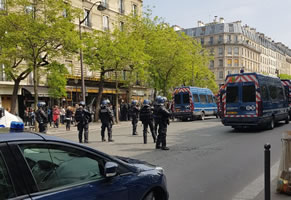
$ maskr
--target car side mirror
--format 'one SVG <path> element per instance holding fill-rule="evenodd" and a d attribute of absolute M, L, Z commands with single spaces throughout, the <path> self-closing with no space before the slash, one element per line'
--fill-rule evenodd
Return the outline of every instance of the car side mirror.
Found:
<path fill-rule="evenodd" d="M 117 175 L 117 172 L 118 164 L 113 162 L 106 162 L 105 167 L 105 177 L 108 178 L 113 177 Z"/>

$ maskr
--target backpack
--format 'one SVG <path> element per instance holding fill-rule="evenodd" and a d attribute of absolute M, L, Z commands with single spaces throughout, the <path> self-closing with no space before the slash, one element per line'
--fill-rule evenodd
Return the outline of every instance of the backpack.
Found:
<path fill-rule="evenodd" d="M 83 113 L 82 109 L 79 108 L 76 110 L 75 117 L 76 122 L 80 122 L 83 121 Z"/>

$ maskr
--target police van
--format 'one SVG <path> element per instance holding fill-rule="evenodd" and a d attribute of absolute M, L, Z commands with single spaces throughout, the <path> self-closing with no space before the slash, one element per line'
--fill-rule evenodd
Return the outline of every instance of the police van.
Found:
<path fill-rule="evenodd" d="M 276 123 L 283 120 L 287 123 L 289 123 L 288 110 L 288 103 L 285 95 L 284 88 L 279 78 L 275 77 L 267 76 L 255 73 L 243 73 L 239 74 L 231 74 L 226 77 L 225 88 L 222 94 L 222 106 L 223 114 L 222 123 L 226 126 L 231 126 L 234 128 L 240 128 L 254 126 L 266 127 L 269 129 L 273 129 Z"/>
<path fill-rule="evenodd" d="M 286 96 L 289 106 L 289 121 L 291 118 L 291 81 L 289 80 L 282 79 L 281 81 L 285 89 L 285 92 Z"/>
<path fill-rule="evenodd" d="M 215 97 L 210 89 L 206 88 L 193 87 L 189 86 L 190 87 L 184 87 L 176 88 L 174 89 L 173 98 L 173 109 L 172 107 L 173 116 L 176 118 L 184 121 L 190 119 L 190 120 L 199 119 L 204 120 L 205 116 L 217 116 L 217 106 L 215 101 Z"/>

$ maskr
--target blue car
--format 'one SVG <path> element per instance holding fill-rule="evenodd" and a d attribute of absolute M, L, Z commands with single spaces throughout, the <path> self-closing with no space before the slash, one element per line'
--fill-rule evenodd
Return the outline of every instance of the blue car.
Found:
<path fill-rule="evenodd" d="M 154 166 L 144 162 L 128 158 L 110 156 L 106 154 L 86 146 L 55 137 L 43 134 L 31 133 L 5 133 L 0 135 L 0 199 L 16 199 L 63 200 L 156 200 L 168 200 L 169 196 L 167 190 L 166 183 L 166 179 L 162 168 Z"/>

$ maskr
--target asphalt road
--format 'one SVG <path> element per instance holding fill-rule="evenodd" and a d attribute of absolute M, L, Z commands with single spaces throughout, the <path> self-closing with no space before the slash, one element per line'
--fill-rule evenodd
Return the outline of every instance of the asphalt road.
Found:
<path fill-rule="evenodd" d="M 171 200 L 233 200 L 262 199 L 264 162 L 264 144 L 269 142 L 272 146 L 271 150 L 272 174 L 274 179 L 277 174 L 277 168 L 281 153 L 281 137 L 283 132 L 290 130 L 291 125 L 281 124 L 273 130 L 267 131 L 253 130 L 235 131 L 229 127 L 224 127 L 221 123 L 219 119 L 211 118 L 204 121 L 182 122 L 172 122 L 169 127 L 168 132 L 168 144 L 170 151 L 155 150 L 152 141 L 145 145 L 142 143 L 141 126 L 138 127 L 139 132 L 139 136 L 131 136 L 131 130 L 130 123 L 126 122 L 121 125 L 114 126 L 113 132 L 115 143 L 100 142 L 100 125 L 91 126 L 89 141 L 89 146 L 110 154 L 133 157 L 164 167 L 168 182 L 168 188 Z M 53 134 L 58 136 L 77 141 L 77 131 L 63 132 L 52 129 L 49 134 Z"/>

